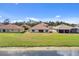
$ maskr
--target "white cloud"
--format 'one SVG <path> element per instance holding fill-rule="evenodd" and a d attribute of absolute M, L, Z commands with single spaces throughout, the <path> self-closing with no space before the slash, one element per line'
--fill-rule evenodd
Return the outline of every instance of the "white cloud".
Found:
<path fill-rule="evenodd" d="M 59 15 L 54 16 L 57 18 L 62 17 Z"/>
<path fill-rule="evenodd" d="M 79 17 L 70 17 L 72 18 L 68 18 L 67 22 L 70 23 L 75 23 L 75 24 L 79 23 L 78 19 L 79 21 Z"/>
<path fill-rule="evenodd" d="M 2 17 L 1 15 L 0 18 Z"/>
<path fill-rule="evenodd" d="M 42 22 L 47 21 L 52 21 L 56 22 L 57 21 L 61 21 L 69 23 L 79 23 L 78 19 L 79 21 L 79 17 L 65 17 L 58 16 L 51 18 L 52 17 L 46 18 L 40 18 L 28 17 L 24 18 L 26 17 L 22 18 L 20 18 L 16 20 L 11 20 L 14 22 L 18 21 L 17 22 L 32 20 L 35 21 L 44 21 Z M 60 18 L 57 18 L 58 17 Z"/>
<path fill-rule="evenodd" d="M 63 21 L 63 22 L 71 23 L 71 24 L 73 23 L 76 24 L 79 23 L 78 19 L 79 20 L 79 17 L 61 17 L 61 16 L 55 16 L 56 17 L 50 18 L 48 19 L 48 21 L 53 21 L 56 22 L 56 21 Z M 46 19 L 47 19 L 47 18 Z"/>
<path fill-rule="evenodd" d="M 26 17 L 27 20 L 39 21 L 39 19 L 37 18 L 30 17 Z"/>
<path fill-rule="evenodd" d="M 79 17 L 63 17 L 61 18 L 56 19 L 53 21 L 61 21 L 69 23 L 73 24 L 72 23 L 76 24 L 79 23 L 78 19 L 79 21 Z"/>
<path fill-rule="evenodd" d="M 24 20 L 19 19 L 18 22 L 22 22 Z"/>
<path fill-rule="evenodd" d="M 31 20 L 38 21 L 38 19 L 34 18 L 30 18 Z"/>
<path fill-rule="evenodd" d="M 16 19 L 18 20 L 14 19 L 10 21 L 13 22 L 23 22 L 23 20 L 21 19 Z"/>

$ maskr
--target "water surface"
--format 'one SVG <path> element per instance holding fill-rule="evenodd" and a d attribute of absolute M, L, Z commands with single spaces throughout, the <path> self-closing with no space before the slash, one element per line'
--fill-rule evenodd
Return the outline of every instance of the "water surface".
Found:
<path fill-rule="evenodd" d="M 79 56 L 79 50 L 66 50 L 68 51 L 64 50 L 66 51 L 62 50 L 64 51 L 59 50 L 61 51 L 56 50 L 50 51 L 46 51 L 42 50 L 44 51 L 0 51 L 0 56 Z"/>

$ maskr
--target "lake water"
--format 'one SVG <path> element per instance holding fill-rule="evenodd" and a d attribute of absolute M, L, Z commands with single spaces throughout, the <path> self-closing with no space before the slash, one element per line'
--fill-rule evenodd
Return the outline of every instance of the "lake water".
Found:
<path fill-rule="evenodd" d="M 72 50 L 65 51 L 67 50 L 63 51 L 60 51 L 56 50 L 58 51 L 54 50 L 52 51 L 0 51 L 0 56 L 79 56 L 79 50 L 75 50 L 77 51 L 74 50 L 70 51 Z"/>

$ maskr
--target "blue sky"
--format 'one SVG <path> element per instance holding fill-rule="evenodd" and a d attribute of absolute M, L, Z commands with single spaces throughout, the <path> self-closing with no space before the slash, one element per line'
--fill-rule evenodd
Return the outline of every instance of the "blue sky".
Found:
<path fill-rule="evenodd" d="M 3 4 L 0 3 L 0 19 L 1 23 L 4 19 L 8 18 L 12 21 L 10 22 L 21 21 L 28 21 L 30 19 L 37 21 L 41 20 L 42 21 L 64 21 L 70 23 L 79 23 L 79 4 L 75 3 L 73 4 L 71 3 L 72 4 L 65 3 L 67 4 L 62 3 L 64 4 L 60 3 L 55 4 L 57 3 L 35 3 L 37 4 L 31 3 L 3 3 L 5 4 L 1 3 Z"/>

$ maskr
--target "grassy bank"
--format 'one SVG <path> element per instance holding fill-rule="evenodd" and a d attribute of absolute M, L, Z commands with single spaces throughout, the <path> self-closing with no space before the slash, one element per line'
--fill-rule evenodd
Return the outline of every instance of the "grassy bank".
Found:
<path fill-rule="evenodd" d="M 2 47 L 6 47 L 4 46 L 9 47 L 21 47 L 19 46 L 23 47 L 28 46 L 26 47 L 31 46 L 29 47 L 38 46 L 79 46 L 79 34 L 65 34 L 51 33 L 0 33 L 0 46 Z"/>

